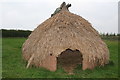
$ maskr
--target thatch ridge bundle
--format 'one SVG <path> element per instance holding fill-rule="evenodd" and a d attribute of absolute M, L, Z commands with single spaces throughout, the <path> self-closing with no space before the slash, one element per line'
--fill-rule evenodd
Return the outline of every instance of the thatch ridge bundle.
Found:
<path fill-rule="evenodd" d="M 109 61 L 109 51 L 106 44 L 102 41 L 100 37 L 98 32 L 94 29 L 88 21 L 77 15 L 72 13 L 65 9 L 62 9 L 61 11 L 48 19 L 38 26 L 30 35 L 23 45 L 22 54 L 23 52 L 23 58 L 29 62 L 28 66 L 30 65 L 34 65 L 40 67 L 44 67 L 52 71 L 55 71 L 57 63 L 53 61 L 55 61 L 56 61 L 56 57 L 62 53 L 60 52 L 62 52 L 69 48 L 69 49 L 74 50 L 78 50 L 82 53 L 83 57 L 82 66 L 83 70 L 88 69 L 92 69 L 96 66 L 102 66 L 108 63 Z M 53 62 L 52 65 L 48 60 Z M 54 69 L 49 68 L 52 66 Z M 30 60 L 31 56 L 32 58 L 30 62 Z M 34 53 L 34 57 L 33 55 Z"/>

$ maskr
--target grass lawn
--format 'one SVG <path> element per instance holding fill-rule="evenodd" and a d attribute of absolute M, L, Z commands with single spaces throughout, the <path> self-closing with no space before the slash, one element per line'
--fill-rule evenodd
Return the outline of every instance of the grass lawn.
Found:
<path fill-rule="evenodd" d="M 24 62 L 22 58 L 22 54 L 21 50 L 23 42 L 27 39 L 25 38 L 3 38 L 2 43 L 2 77 L 5 78 L 117 78 L 118 76 L 118 43 L 117 41 L 113 41 L 105 40 L 106 44 L 107 44 L 110 51 L 110 60 L 114 62 L 114 64 L 108 65 L 107 65 L 104 67 L 97 67 L 93 70 L 84 70 L 84 71 L 78 66 L 74 71 L 75 74 L 73 75 L 69 75 L 65 72 L 64 71 L 62 68 L 60 68 L 56 71 L 55 72 L 51 72 L 43 68 L 36 68 L 34 67 L 26 69 L 25 66 L 26 68 L 26 63 Z"/>

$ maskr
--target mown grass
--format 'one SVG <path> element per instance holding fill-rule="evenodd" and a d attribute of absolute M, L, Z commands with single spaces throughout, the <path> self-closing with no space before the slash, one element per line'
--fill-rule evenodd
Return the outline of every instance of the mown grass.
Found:
<path fill-rule="evenodd" d="M 75 74 L 73 75 L 69 75 L 65 72 L 64 71 L 62 68 L 58 68 L 57 71 L 53 72 L 51 72 L 43 68 L 38 68 L 32 67 L 27 69 L 25 68 L 26 64 L 23 60 L 22 58 L 22 54 L 21 50 L 23 42 L 27 39 L 25 38 L 3 38 L 2 43 L 2 77 L 5 78 L 117 78 L 118 76 L 118 43 L 117 41 L 113 41 L 105 40 L 106 44 L 107 44 L 110 51 L 110 61 L 111 61 L 115 64 L 111 64 L 104 66 L 106 67 L 97 67 L 93 70 L 87 70 L 83 71 L 81 68 L 81 66 L 78 66 L 74 71 Z"/>

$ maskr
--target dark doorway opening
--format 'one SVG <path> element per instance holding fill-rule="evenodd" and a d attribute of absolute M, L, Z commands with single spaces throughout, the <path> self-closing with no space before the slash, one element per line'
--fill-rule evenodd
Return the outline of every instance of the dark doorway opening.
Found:
<path fill-rule="evenodd" d="M 72 72 L 74 68 L 76 68 L 78 64 L 81 65 L 82 65 L 82 60 L 83 60 L 81 52 L 79 50 L 75 50 L 67 49 L 61 53 L 57 58 L 57 65 L 62 67 L 66 72 Z"/>

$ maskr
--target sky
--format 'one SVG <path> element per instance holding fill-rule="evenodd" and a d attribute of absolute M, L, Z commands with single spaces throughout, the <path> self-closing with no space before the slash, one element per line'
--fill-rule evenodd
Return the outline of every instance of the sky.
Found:
<path fill-rule="evenodd" d="M 53 12 L 54 12 L 56 8 L 60 6 L 60 4 L 64 1 L 67 3 L 71 3 L 73 5 L 69 8 L 70 12 L 71 12 L 80 16 L 81 16 L 87 20 L 92 24 L 93 28 L 95 28 L 98 32 L 103 33 L 118 33 L 118 2 L 119 0 L 0 0 L 0 29 L 16 29 L 29 30 L 33 30 L 40 24 L 50 17 Z"/>
<path fill-rule="evenodd" d="M 120 2 L 119 0 L 118 7 L 118 33 L 120 33 Z"/>

